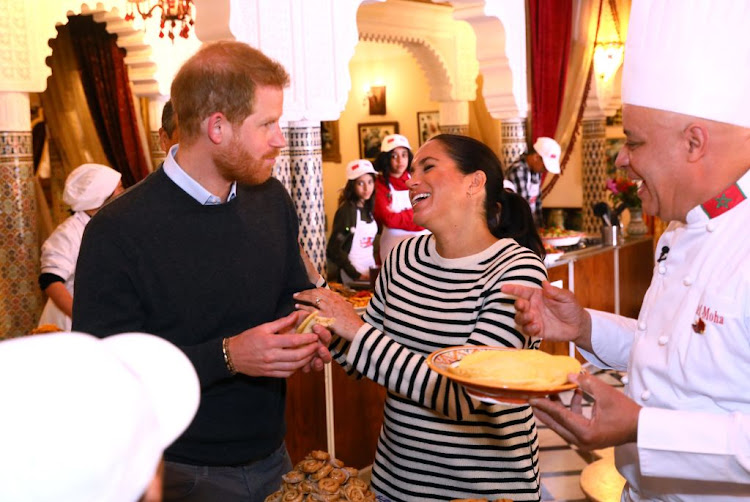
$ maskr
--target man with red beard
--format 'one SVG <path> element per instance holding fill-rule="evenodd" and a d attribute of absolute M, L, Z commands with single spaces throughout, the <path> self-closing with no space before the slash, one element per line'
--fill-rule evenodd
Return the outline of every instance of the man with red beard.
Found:
<path fill-rule="evenodd" d="M 326 348 L 331 333 L 318 326 L 312 334 L 292 334 L 302 318 L 294 309 L 293 293 L 311 287 L 298 248 L 298 223 L 293 203 L 280 182 L 271 177 L 275 159 L 285 142 L 278 122 L 282 114 L 283 90 L 290 80 L 283 66 L 242 42 L 220 42 L 205 46 L 183 64 L 172 83 L 171 96 L 180 126 L 180 143 L 169 152 L 163 166 L 93 218 L 83 240 L 78 266 L 73 329 L 103 337 L 132 330 L 159 335 L 181 348 L 195 365 L 202 386 L 201 404 L 193 423 L 165 453 L 164 500 L 199 501 L 261 501 L 278 488 L 280 477 L 292 468 L 284 443 L 285 379 L 299 369 L 320 369 L 331 358 Z"/>

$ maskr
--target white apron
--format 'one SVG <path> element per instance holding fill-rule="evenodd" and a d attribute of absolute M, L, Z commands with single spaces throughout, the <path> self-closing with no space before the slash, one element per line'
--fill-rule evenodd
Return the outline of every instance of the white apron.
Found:
<path fill-rule="evenodd" d="M 76 263 L 85 227 L 90 220 L 90 216 L 82 211 L 75 213 L 58 226 L 44 243 L 41 250 L 41 272 L 54 274 L 65 279 L 65 287 L 73 296 Z M 39 320 L 39 324 L 53 324 L 66 331 L 70 331 L 73 321 L 57 307 L 52 300 L 48 299 Z"/>
<path fill-rule="evenodd" d="M 361 274 L 369 273 L 370 268 L 376 267 L 374 256 L 374 240 L 377 234 L 377 224 L 374 220 L 368 223 L 360 218 L 361 210 L 356 210 L 356 223 L 353 232 L 351 248 L 348 255 L 348 259 L 357 271 Z M 353 281 L 344 270 L 341 270 L 342 281 L 346 286 Z"/>
<path fill-rule="evenodd" d="M 419 231 L 411 231 L 400 229 L 395 229 L 385 226 L 382 233 L 380 243 L 380 251 L 381 263 L 383 263 L 392 249 L 401 241 L 413 236 L 431 233 L 427 230 Z M 390 210 L 394 213 L 399 213 L 405 210 L 411 209 L 412 207 L 408 190 L 396 190 L 391 184 L 390 188 L 391 200 Z"/>

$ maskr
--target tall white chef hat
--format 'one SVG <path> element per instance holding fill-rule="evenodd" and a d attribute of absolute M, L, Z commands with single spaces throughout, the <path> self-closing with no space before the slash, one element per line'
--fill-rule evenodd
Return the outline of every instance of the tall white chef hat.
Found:
<path fill-rule="evenodd" d="M 81 165 L 72 171 L 66 179 L 63 195 L 63 201 L 70 206 L 73 211 L 81 211 L 99 208 L 111 196 L 121 179 L 121 174 L 113 169 L 104 165 L 91 163 Z"/>
<path fill-rule="evenodd" d="M 633 0 L 626 44 L 622 84 L 623 103 L 680 113 L 750 128 L 750 100 L 746 97 L 750 84 L 750 36 L 746 33 L 750 14 L 750 3 L 746 0 L 658 0 Z"/>
<path fill-rule="evenodd" d="M 194 368 L 182 351 L 162 338 L 140 333 L 129 333 L 100 339 L 80 332 L 28 336 L 0 342 L 0 398 L 3 408 L 0 418 L 0 500 L 47 502 L 69 500 L 132 502 L 142 495 L 154 475 L 164 449 L 174 441 L 190 424 L 199 405 L 200 387 Z"/>

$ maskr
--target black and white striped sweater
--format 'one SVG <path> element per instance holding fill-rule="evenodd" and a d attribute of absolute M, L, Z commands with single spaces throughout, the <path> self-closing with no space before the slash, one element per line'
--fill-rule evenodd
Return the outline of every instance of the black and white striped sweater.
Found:
<path fill-rule="evenodd" d="M 510 498 L 514 500 L 541 500 L 538 460 L 538 440 L 531 409 L 526 405 L 504 405 L 484 404 L 468 396 L 462 387 L 443 378 L 426 365 L 426 356 L 440 348 L 459 345 L 490 345 L 537 349 L 539 341 L 526 338 L 515 324 L 513 299 L 500 291 L 501 285 L 513 283 L 539 288 L 547 276 L 542 261 L 530 251 L 510 239 L 501 239 L 481 253 L 458 259 L 444 259 L 436 253 L 434 235 L 424 235 L 401 242 L 389 256 L 378 279 L 375 293 L 364 316 L 366 323 L 351 343 L 337 338 L 331 347 L 336 359 L 347 371 L 367 377 L 388 388 L 383 427 L 380 434 L 372 476 L 372 486 L 375 491 L 395 501 L 450 500 L 456 498 Z"/>

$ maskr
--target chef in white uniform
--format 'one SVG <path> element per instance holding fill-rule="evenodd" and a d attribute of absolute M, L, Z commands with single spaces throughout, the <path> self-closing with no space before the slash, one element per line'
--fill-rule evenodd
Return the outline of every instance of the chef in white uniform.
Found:
<path fill-rule="evenodd" d="M 637 320 L 579 308 L 572 293 L 546 285 L 537 293 L 513 285 L 502 290 L 518 296 L 516 320 L 528 335 L 540 335 L 552 341 L 573 340 L 588 359 L 598 365 L 629 372 L 624 394 L 589 374 L 572 377 L 595 401 L 590 419 L 580 415 L 580 397 L 575 398 L 570 410 L 553 400 L 531 399 L 537 417 L 571 442 L 586 449 L 615 446 L 616 467 L 627 480 L 622 500 L 699 501 L 750 500 L 750 268 L 750 239 L 746 237 L 750 213 L 750 100 L 746 99 L 750 81 L 750 39 L 746 30 L 750 9 L 747 0 L 661 0 L 633 0 L 623 75 L 623 126 L 627 137 L 616 163 L 642 184 L 638 192 L 646 211 L 672 222 L 657 244 L 654 275 Z"/>
<path fill-rule="evenodd" d="M 90 219 L 105 202 L 123 191 L 120 173 L 104 165 L 89 163 L 77 167 L 67 177 L 63 193 L 63 200 L 74 213 L 57 227 L 41 247 L 41 271 L 39 279 L 40 286 L 49 298 L 40 318 L 39 324 L 53 324 L 65 331 L 70 331 L 71 322 L 75 269 L 84 230 Z"/>

